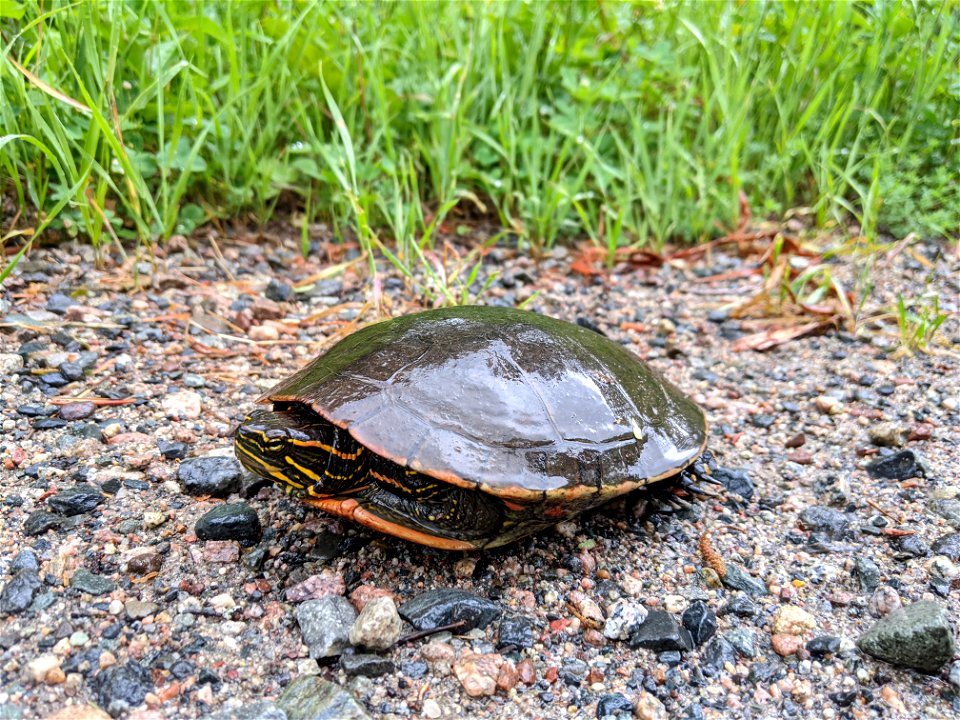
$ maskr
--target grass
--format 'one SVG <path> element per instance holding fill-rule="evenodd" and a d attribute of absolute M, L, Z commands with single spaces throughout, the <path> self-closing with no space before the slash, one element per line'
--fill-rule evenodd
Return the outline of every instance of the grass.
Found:
<path fill-rule="evenodd" d="M 536 253 L 558 242 L 585 237 L 606 248 L 705 240 L 736 221 L 741 190 L 762 215 L 805 205 L 820 225 L 853 220 L 870 242 L 881 232 L 944 236 L 960 228 L 960 186 L 955 182 L 960 124 L 960 17 L 950 1 L 802 2 L 476 2 L 318 3 L 287 0 L 187 1 L 0 0 L 0 189 L 21 208 L 16 227 L 1 230 L 18 241 L 51 228 L 95 244 L 154 243 L 218 217 L 264 222 L 291 206 L 360 242 L 370 259 L 383 254 L 401 268 L 431 267 L 426 256 L 440 222 L 454 212 L 492 214 L 520 245 Z"/>

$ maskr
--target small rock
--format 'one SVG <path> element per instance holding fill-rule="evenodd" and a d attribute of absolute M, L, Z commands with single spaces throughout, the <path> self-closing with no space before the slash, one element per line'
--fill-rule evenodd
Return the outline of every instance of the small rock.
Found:
<path fill-rule="evenodd" d="M 301 676 L 289 684 L 276 700 L 276 704 L 286 715 L 287 720 L 371 720 L 370 716 L 351 694 L 338 685 L 315 676 Z"/>
<path fill-rule="evenodd" d="M 402 622 L 394 602 L 390 597 L 378 597 L 367 603 L 357 618 L 350 630 L 349 637 L 351 644 L 376 650 L 385 650 L 393 647 L 399 638 L 402 628 Z"/>
<path fill-rule="evenodd" d="M 877 617 L 883 617 L 902 607 L 902 601 L 897 591 L 892 587 L 887 585 L 877 588 L 868 601 L 867 606 L 868 611 L 873 615 Z"/>
<path fill-rule="evenodd" d="M 910 433 L 910 429 L 895 422 L 886 421 L 877 423 L 869 427 L 867 432 L 870 439 L 875 445 L 887 447 L 900 447 L 906 444 Z"/>
<path fill-rule="evenodd" d="M 308 600 L 315 600 L 331 596 L 343 595 L 346 589 L 345 582 L 342 575 L 325 567 L 320 573 L 309 577 L 300 583 L 289 588 L 285 592 L 285 596 L 288 601 L 296 603 Z"/>
<path fill-rule="evenodd" d="M 288 720 L 287 714 L 271 701 L 258 701 L 220 710 L 209 717 L 209 720 Z"/>
<path fill-rule="evenodd" d="M 87 418 L 96 413 L 96 405 L 91 402 L 78 402 L 60 406 L 59 414 L 62 419 L 69 421 L 75 421 Z"/>
<path fill-rule="evenodd" d="M 622 714 L 628 717 L 633 714 L 634 704 L 626 697 L 619 693 L 613 693 L 602 696 L 599 700 L 597 706 L 597 713 L 596 717 L 599 719 L 614 717 Z"/>
<path fill-rule="evenodd" d="M 380 597 L 388 597 L 392 599 L 396 605 L 397 598 L 396 594 L 391 590 L 370 585 L 359 585 L 349 595 L 350 600 L 358 612 L 362 612 L 366 604 L 375 598 Z"/>
<path fill-rule="evenodd" d="M 918 462 L 915 454 L 909 450 L 905 450 L 892 455 L 880 458 L 867 465 L 866 469 L 869 475 L 876 479 L 906 480 L 923 474 L 921 466 Z"/>
<path fill-rule="evenodd" d="M 699 646 L 711 638 L 715 633 L 718 626 L 715 613 L 701 600 L 694 600 L 681 615 L 681 623 L 689 632 L 695 646 Z"/>
<path fill-rule="evenodd" d="M 28 569 L 22 569 L 15 574 L 4 586 L 0 593 L 0 613 L 9 614 L 16 614 L 24 611 L 29 607 L 41 585 L 40 579 L 36 571 Z"/>
<path fill-rule="evenodd" d="M 32 660 L 27 664 L 26 669 L 27 675 L 31 681 L 38 684 L 46 682 L 49 673 L 56 669 L 60 669 L 61 663 L 60 658 L 53 654 L 43 654 Z"/>
<path fill-rule="evenodd" d="M 569 599 L 576 610 L 580 613 L 581 619 L 586 621 L 596 627 L 601 627 L 604 623 L 604 617 L 603 612 L 597 604 L 584 593 L 579 591 L 574 591 L 569 594 Z"/>
<path fill-rule="evenodd" d="M 756 596 L 760 596 L 768 594 L 766 586 L 761 582 L 751 576 L 739 566 L 734 563 L 727 562 L 726 565 L 726 573 L 722 579 L 723 585 L 735 590 L 739 590 Z"/>
<path fill-rule="evenodd" d="M 131 660 L 123 665 L 114 665 L 100 672 L 93 680 L 93 687 L 99 705 L 107 710 L 111 716 L 118 717 L 127 713 L 142 704 L 148 693 L 155 689 L 148 669 Z"/>
<path fill-rule="evenodd" d="M 819 636 L 812 639 L 806 644 L 806 648 L 811 655 L 818 658 L 830 655 L 834 655 L 839 652 L 841 645 L 841 638 L 834 636 Z"/>
<path fill-rule="evenodd" d="M 296 615 L 305 643 L 309 646 L 310 658 L 317 659 L 333 656 L 341 652 L 349 643 L 350 630 L 358 615 L 346 598 L 339 596 L 329 596 L 320 599 L 303 602 L 296 609 Z"/>
<path fill-rule="evenodd" d="M 16 555 L 10 565 L 9 572 L 15 574 L 21 571 L 28 571 L 36 574 L 39 570 L 39 561 L 34 551 L 29 548 L 23 548 Z"/>
<path fill-rule="evenodd" d="M 815 405 L 818 411 L 825 414 L 834 415 L 840 414 L 844 411 L 843 404 L 840 400 L 831 396 L 823 395 L 817 397 L 815 400 Z"/>
<path fill-rule="evenodd" d="M 512 662 L 505 658 L 497 678 L 497 689 L 507 693 L 514 688 L 519 682 L 519 672 Z"/>
<path fill-rule="evenodd" d="M 960 533 L 950 533 L 940 537 L 932 544 L 931 549 L 935 555 L 941 555 L 946 557 L 955 562 L 960 560 Z"/>
<path fill-rule="evenodd" d="M 802 529 L 812 532 L 824 532 L 832 539 L 840 539 L 847 531 L 850 525 L 850 517 L 832 508 L 817 506 L 809 506 L 799 515 L 799 524 Z"/>
<path fill-rule="evenodd" d="M 106 499 L 102 493 L 91 485 L 83 484 L 66 488 L 47 499 L 47 504 L 58 513 L 68 517 L 92 511 Z"/>
<path fill-rule="evenodd" d="M 254 325 L 248 331 L 248 336 L 251 340 L 259 342 L 268 341 L 274 341 L 279 340 L 280 336 L 279 330 L 273 325 Z"/>
<path fill-rule="evenodd" d="M 29 536 L 41 535 L 51 529 L 59 527 L 62 521 L 60 517 L 46 511 L 38 510 L 31 513 L 24 522 L 24 533 Z"/>
<path fill-rule="evenodd" d="M 437 641 L 431 641 L 422 647 L 420 652 L 422 657 L 428 662 L 433 673 L 440 676 L 448 675 L 452 670 L 452 666 L 456 656 L 456 650 L 448 643 Z"/>
<path fill-rule="evenodd" d="M 443 714 L 441 707 L 436 701 L 431 698 L 426 698 L 422 704 L 422 712 L 423 716 L 432 720 L 438 720 Z"/>
<path fill-rule="evenodd" d="M 533 685 L 537 680 L 537 675 L 536 668 L 533 662 L 530 658 L 523 658 L 517 665 L 517 671 L 519 676 L 520 682 L 528 686 Z"/>
<path fill-rule="evenodd" d="M 933 601 L 919 601 L 896 610 L 880 620 L 857 640 L 857 647 L 863 652 L 896 665 L 914 668 L 926 672 L 935 672 L 952 658 L 957 651 L 953 628 L 945 607 Z"/>
<path fill-rule="evenodd" d="M 83 568 L 80 568 L 75 571 L 70 580 L 70 587 L 89 594 L 97 596 L 109 593 L 116 589 L 116 584 L 112 581 L 99 575 L 94 574 Z"/>
<path fill-rule="evenodd" d="M 240 545 L 235 541 L 226 540 L 224 541 L 212 541 L 205 541 L 202 551 L 202 557 L 204 561 L 209 563 L 226 564 L 236 563 L 240 557 Z"/>
<path fill-rule="evenodd" d="M 879 567 L 871 560 L 862 557 L 856 559 L 855 568 L 855 573 L 864 592 L 872 592 L 879 586 L 881 575 Z"/>
<path fill-rule="evenodd" d="M 752 499 L 755 492 L 755 487 L 753 482 L 748 473 L 744 470 L 719 467 L 712 475 L 714 479 L 720 481 L 727 490 L 729 492 L 739 496 L 744 500 L 748 502 Z"/>
<path fill-rule="evenodd" d="M 340 666 L 347 676 L 378 677 L 392 673 L 396 670 L 394 664 L 390 659 L 373 654 L 351 653 L 343 653 L 340 658 Z"/>
<path fill-rule="evenodd" d="M 288 284 L 275 279 L 271 279 L 268 284 L 264 292 L 265 297 L 272 301 L 281 302 L 288 302 L 293 296 L 293 288 Z"/>
<path fill-rule="evenodd" d="M 130 557 L 127 562 L 126 568 L 129 573 L 141 577 L 160 570 L 163 560 L 162 556 L 158 553 L 149 550 L 144 552 L 140 552 Z"/>
<path fill-rule="evenodd" d="M 453 665 L 453 671 L 469 697 L 480 697 L 493 695 L 497 688 L 497 679 L 504 660 L 501 655 L 493 653 L 482 654 L 466 653 Z"/>
<path fill-rule="evenodd" d="M 13 374 L 24 367 L 24 361 L 22 356 L 18 354 L 8 353 L 0 353 L 0 376 L 8 378 Z"/>
<path fill-rule="evenodd" d="M 430 630 L 463 621 L 464 625 L 456 629 L 459 635 L 475 628 L 483 629 L 501 615 L 501 608 L 498 604 L 462 590 L 441 588 L 427 591 L 400 606 L 399 614 L 418 630 Z"/>
<path fill-rule="evenodd" d="M 631 634 L 635 633 L 647 618 L 649 612 L 645 606 L 640 602 L 628 599 L 621 599 L 612 604 L 609 609 L 607 619 L 604 625 L 603 632 L 605 637 L 615 640 L 627 640 Z"/>
<path fill-rule="evenodd" d="M 803 446 L 806 442 L 806 438 L 804 433 L 798 433 L 789 438 L 785 443 L 785 447 L 791 449 L 795 449 Z"/>
<path fill-rule="evenodd" d="M 639 696 L 636 704 L 634 708 L 634 715 L 639 720 L 668 720 L 669 716 L 664 705 L 656 696 L 649 692 L 643 691 Z"/>
<path fill-rule="evenodd" d="M 244 545 L 253 545 L 262 537 L 262 527 L 258 516 L 255 510 L 244 502 L 221 504 L 204 514 L 197 522 L 195 526 L 195 533 L 200 540 L 236 540 Z"/>
<path fill-rule="evenodd" d="M 128 617 L 135 620 L 139 620 L 154 614 L 159 610 L 159 604 L 152 602 L 144 602 L 134 598 L 130 598 L 124 605 L 125 611 Z"/>
<path fill-rule="evenodd" d="M 689 632 L 685 628 L 681 627 L 675 618 L 668 613 L 657 610 L 651 610 L 645 620 L 630 637 L 628 643 L 630 647 L 641 647 L 659 652 L 670 650 L 689 650 L 693 648 L 693 642 Z"/>
<path fill-rule="evenodd" d="M 183 459 L 187 456 L 189 449 L 188 444 L 177 441 L 167 441 L 159 438 L 157 445 L 158 450 L 163 457 L 168 460 Z"/>
<path fill-rule="evenodd" d="M 531 618 L 524 616 L 513 616 L 502 619 L 499 628 L 497 645 L 498 649 L 509 647 L 524 649 L 532 647 L 535 641 L 534 634 L 534 624 Z"/>
<path fill-rule="evenodd" d="M 773 634 L 771 637 L 771 645 L 774 651 L 780 656 L 785 657 L 797 654 L 804 646 L 804 642 L 801 636 L 789 634 Z"/>
<path fill-rule="evenodd" d="M 167 395 L 162 402 L 162 409 L 167 417 L 176 420 L 180 420 L 195 419 L 199 418 L 202 412 L 202 400 L 200 394 L 194 391 L 184 390 Z"/>
<path fill-rule="evenodd" d="M 738 627 L 726 634 L 725 638 L 741 656 L 748 658 L 754 658 L 757 654 L 757 640 L 755 632 L 747 628 Z"/>
<path fill-rule="evenodd" d="M 816 619 L 803 609 L 793 605 L 784 605 L 777 610 L 774 616 L 772 626 L 772 632 L 776 634 L 803 635 L 816 628 Z"/>
<path fill-rule="evenodd" d="M 226 457 L 205 457 L 186 460 L 181 463 L 178 470 L 178 477 L 186 493 L 193 495 L 207 495 L 220 498 L 224 498 L 239 490 L 242 473 L 240 465 L 234 458 Z"/>

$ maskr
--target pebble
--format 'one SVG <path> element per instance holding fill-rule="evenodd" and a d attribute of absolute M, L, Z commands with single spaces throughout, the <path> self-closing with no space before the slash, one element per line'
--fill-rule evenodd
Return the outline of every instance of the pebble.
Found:
<path fill-rule="evenodd" d="M 93 705 L 85 704 L 87 705 L 67 705 L 47 716 L 44 720 L 111 720 L 111 716 Z M 0 717 L 6 718 L 1 712 Z"/>
<path fill-rule="evenodd" d="M 104 708 L 111 716 L 116 717 L 128 713 L 142 704 L 148 693 L 153 691 L 154 687 L 149 670 L 132 659 L 123 665 L 114 665 L 100 672 L 93 680 L 93 688 L 100 706 Z"/>
<path fill-rule="evenodd" d="M 767 587 L 761 582 L 750 575 L 738 565 L 734 563 L 726 562 L 726 573 L 722 579 L 723 585 L 735 590 L 739 590 L 757 596 L 762 596 L 768 594 Z"/>
<path fill-rule="evenodd" d="M 347 676 L 378 677 L 395 672 L 395 666 L 392 660 L 375 654 L 355 653 L 344 652 L 340 657 L 340 667 Z"/>
<path fill-rule="evenodd" d="M 503 619 L 499 624 L 497 645 L 498 649 L 510 647 L 521 649 L 532 648 L 535 641 L 534 634 L 534 623 L 531 618 L 524 616 L 511 616 Z"/>
<path fill-rule="evenodd" d="M 604 615 L 599 605 L 584 593 L 579 591 L 574 591 L 569 594 L 569 599 L 575 609 L 579 612 L 581 619 L 586 621 L 596 627 L 601 627 L 604 623 Z"/>
<path fill-rule="evenodd" d="M 428 662 L 431 669 L 434 673 L 442 676 L 450 674 L 454 660 L 456 659 L 456 650 L 448 643 L 435 640 L 423 646 L 420 651 L 422 657 Z"/>
<path fill-rule="evenodd" d="M 711 638 L 717 630 L 718 625 L 715 613 L 701 600 L 694 600 L 681 615 L 681 622 L 683 626 L 690 634 L 694 646 L 699 646 Z"/>
<path fill-rule="evenodd" d="M 914 453 L 908 449 L 889 456 L 880 458 L 867 465 L 867 471 L 870 476 L 876 479 L 905 480 L 921 475 L 921 468 Z"/>
<path fill-rule="evenodd" d="M 456 629 L 459 635 L 475 628 L 483 629 L 501 615 L 501 609 L 499 604 L 465 591 L 456 589 L 438 588 L 421 594 L 399 606 L 399 614 L 418 630 L 430 630 L 463 621 L 464 625 Z"/>
<path fill-rule="evenodd" d="M 960 533 L 951 533 L 942 536 L 933 542 L 931 549 L 935 555 L 945 556 L 955 562 L 960 560 Z"/>
<path fill-rule="evenodd" d="M 24 361 L 22 356 L 18 354 L 6 353 L 0 353 L 0 376 L 8 377 L 24 367 Z"/>
<path fill-rule="evenodd" d="M 824 532 L 832 539 L 840 539 L 846 534 L 851 522 L 848 516 L 833 508 L 818 506 L 811 506 L 804 509 L 799 516 L 799 524 L 802 529 L 812 532 Z"/>
<path fill-rule="evenodd" d="M 160 609 L 159 604 L 152 602 L 144 602 L 138 599 L 132 598 L 127 600 L 124 606 L 126 614 L 130 619 L 139 620 L 154 614 Z"/>
<path fill-rule="evenodd" d="M 721 482 L 728 492 L 737 495 L 747 502 L 751 501 L 755 492 L 755 487 L 753 482 L 746 470 L 720 467 L 711 475 L 717 480 Z"/>
<path fill-rule="evenodd" d="M 90 417 L 96 412 L 96 405 L 91 402 L 78 402 L 61 406 L 59 412 L 59 416 L 64 420 L 72 422 Z"/>
<path fill-rule="evenodd" d="M 201 554 L 204 562 L 213 563 L 231 564 L 237 562 L 240 557 L 240 547 L 238 542 L 229 540 L 219 541 L 205 541 Z"/>
<path fill-rule="evenodd" d="M 24 548 L 19 551 L 10 564 L 9 568 L 9 572 L 14 574 L 23 571 L 28 571 L 36 574 L 39 570 L 39 561 L 34 551 L 29 548 Z"/>
<path fill-rule="evenodd" d="M 342 575 L 325 567 L 320 573 L 309 577 L 300 583 L 289 588 L 285 592 L 286 599 L 290 602 L 302 602 L 306 600 L 314 600 L 332 596 L 343 595 L 346 589 L 345 582 Z"/>
<path fill-rule="evenodd" d="M 262 535 L 262 529 L 259 517 L 254 509 L 244 502 L 220 504 L 206 513 L 196 522 L 195 533 L 199 540 L 236 540 L 243 545 L 252 545 L 259 541 Z"/>
<path fill-rule="evenodd" d="M 634 704 L 626 697 L 619 693 L 613 693 L 602 696 L 597 703 L 597 718 L 603 718 L 616 717 L 623 714 L 628 717 L 633 714 Z"/>
<path fill-rule="evenodd" d="M 199 418 L 202 412 L 202 400 L 199 393 L 189 390 L 184 390 L 167 395 L 161 402 L 163 411 L 167 417 L 176 420 L 187 420 Z"/>
<path fill-rule="evenodd" d="M 41 584 L 37 571 L 25 568 L 15 573 L 0 591 L 0 614 L 17 614 L 22 612 L 30 606 Z"/>
<path fill-rule="evenodd" d="M 377 597 L 368 602 L 358 616 L 350 630 L 349 637 L 351 644 L 376 650 L 386 650 L 394 646 L 399 639 L 402 629 L 402 622 L 393 599 L 389 597 Z"/>
<path fill-rule="evenodd" d="M 338 685 L 315 676 L 301 676 L 289 684 L 276 700 L 276 706 L 286 714 L 286 720 L 372 720 L 361 704 L 346 690 Z"/>
<path fill-rule="evenodd" d="M 639 694 L 634 710 L 634 715 L 639 720 L 668 720 L 670 716 L 662 702 L 656 696 L 648 692 L 644 691 Z"/>
<path fill-rule="evenodd" d="M 24 531 L 26 535 L 31 536 L 41 535 L 51 529 L 59 527 L 62 521 L 60 517 L 49 512 L 41 510 L 36 510 L 29 515 L 24 523 Z"/>
<path fill-rule="evenodd" d="M 97 489 L 90 485 L 81 484 L 66 488 L 47 499 L 47 503 L 55 512 L 68 517 L 92 511 L 107 498 Z"/>
<path fill-rule="evenodd" d="M 293 298 L 294 292 L 292 287 L 288 284 L 275 279 L 271 279 L 268 284 L 264 292 L 265 297 L 276 302 L 286 302 Z"/>
<path fill-rule="evenodd" d="M 183 459 L 187 456 L 189 449 L 187 443 L 176 441 L 170 441 L 159 439 L 157 445 L 158 450 L 163 457 L 168 460 Z"/>
<path fill-rule="evenodd" d="M 879 586 L 881 575 L 879 567 L 871 559 L 861 557 L 856 559 L 855 566 L 855 573 L 859 581 L 861 588 L 864 592 L 872 592 Z"/>
<path fill-rule="evenodd" d="M 900 447 L 906 444 L 910 433 L 910 429 L 895 422 L 886 421 L 874 424 L 868 427 L 868 435 L 872 443 L 879 446 L 886 447 Z"/>
<path fill-rule="evenodd" d="M 422 712 L 423 716 L 428 718 L 431 720 L 437 720 L 444 714 L 439 704 L 433 698 L 426 698 L 422 704 Z"/>
<path fill-rule="evenodd" d="M 397 596 L 393 591 L 383 588 L 379 588 L 372 585 L 358 585 L 349 595 L 350 600 L 358 612 L 362 612 L 366 604 L 375 598 L 380 597 L 390 597 L 396 604 Z"/>
<path fill-rule="evenodd" d="M 870 613 L 877 617 L 883 617 L 902 607 L 902 602 L 900 596 L 896 590 L 888 585 L 877 588 L 867 602 L 867 608 Z"/>
<path fill-rule="evenodd" d="M 265 700 L 231 707 L 223 708 L 210 716 L 208 720 L 288 720 L 288 715 L 273 702 Z"/>
<path fill-rule="evenodd" d="M 99 575 L 93 573 L 83 568 L 79 568 L 73 574 L 70 580 L 70 587 L 89 594 L 97 596 L 106 594 L 111 592 L 116 588 L 116 584 L 112 581 Z"/>
<path fill-rule="evenodd" d="M 453 664 L 453 671 L 469 697 L 480 697 L 493 695 L 497 688 L 497 681 L 504 659 L 501 655 L 494 653 L 479 654 L 475 653 L 466 653 Z"/>
<path fill-rule="evenodd" d="M 827 635 L 815 637 L 806 643 L 806 650 L 814 657 L 823 657 L 829 655 L 834 655 L 839 652 L 841 645 L 841 638 L 836 636 L 830 636 Z"/>
<path fill-rule="evenodd" d="M 834 415 L 838 415 L 844 412 L 843 403 L 836 398 L 826 395 L 816 397 L 815 401 L 815 405 L 818 411 L 825 414 Z"/>
<path fill-rule="evenodd" d="M 48 653 L 39 656 L 30 661 L 26 667 L 26 673 L 30 680 L 37 684 L 46 682 L 48 675 L 55 670 L 60 670 L 61 664 L 60 658 L 53 654 Z"/>
<path fill-rule="evenodd" d="M 780 656 L 785 657 L 798 654 L 804 647 L 804 641 L 801 636 L 789 634 L 773 634 L 771 637 L 771 645 L 774 651 Z"/>
<path fill-rule="evenodd" d="M 350 630 L 357 617 L 357 613 L 346 598 L 339 596 L 330 596 L 315 600 L 308 600 L 297 607 L 295 613 L 303 638 L 309 649 L 310 657 L 314 659 L 326 658 L 338 654 L 349 644 Z"/>
<path fill-rule="evenodd" d="M 147 550 L 133 555 L 128 559 L 126 567 L 127 571 L 133 575 L 142 576 L 159 571 L 162 565 L 163 558 L 160 554 L 153 551 Z"/>
<path fill-rule="evenodd" d="M 857 640 L 857 646 L 861 651 L 892 664 L 914 668 L 926 672 L 936 672 L 958 652 L 953 628 L 946 607 L 934 601 L 919 601 L 895 610 L 880 620 Z"/>
<path fill-rule="evenodd" d="M 186 493 L 192 495 L 205 495 L 220 498 L 224 498 L 239 490 L 242 473 L 240 465 L 234 458 L 213 456 L 186 460 L 181 463 L 178 469 L 178 478 Z"/>
<path fill-rule="evenodd" d="M 799 607 L 792 605 L 784 605 L 777 610 L 773 618 L 772 632 L 776 634 L 803 635 L 817 627 L 816 619 L 811 614 Z"/>
<path fill-rule="evenodd" d="M 688 630 L 680 626 L 675 617 L 668 613 L 658 610 L 650 610 L 644 622 L 630 635 L 628 643 L 630 647 L 640 647 L 659 652 L 670 650 L 689 650 L 693 648 L 693 641 Z"/>
<path fill-rule="evenodd" d="M 637 631 L 647 618 L 649 611 L 642 603 L 629 599 L 622 599 L 613 603 L 609 608 L 603 631 L 604 636 L 613 640 L 626 640 Z"/>

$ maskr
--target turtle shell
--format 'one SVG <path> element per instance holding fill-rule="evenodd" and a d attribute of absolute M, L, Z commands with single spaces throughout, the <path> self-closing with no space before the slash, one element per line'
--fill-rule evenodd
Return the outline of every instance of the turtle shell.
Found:
<path fill-rule="evenodd" d="M 478 488 L 504 499 L 527 500 L 616 495 L 676 473 L 694 461 L 705 447 L 707 431 L 702 409 L 624 347 L 589 329 L 531 312 L 507 308 L 468 306 L 426 311 L 370 325 L 350 335 L 263 396 L 260 402 L 303 403 L 332 424 L 347 430 L 359 444 L 396 463 L 452 484 Z"/>

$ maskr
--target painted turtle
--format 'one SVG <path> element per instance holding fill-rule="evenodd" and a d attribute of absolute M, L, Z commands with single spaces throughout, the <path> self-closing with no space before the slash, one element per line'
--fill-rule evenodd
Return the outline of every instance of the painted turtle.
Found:
<path fill-rule="evenodd" d="M 235 453 L 246 468 L 275 482 L 307 504 L 401 538 L 446 550 L 500 546 L 649 483 L 701 469 L 708 429 L 702 409 L 625 348 L 592 330 L 531 312 L 505 308 L 473 306 L 431 310 L 373 324 L 351 334 L 258 400 L 274 407 L 252 411 L 235 433 Z"/>

